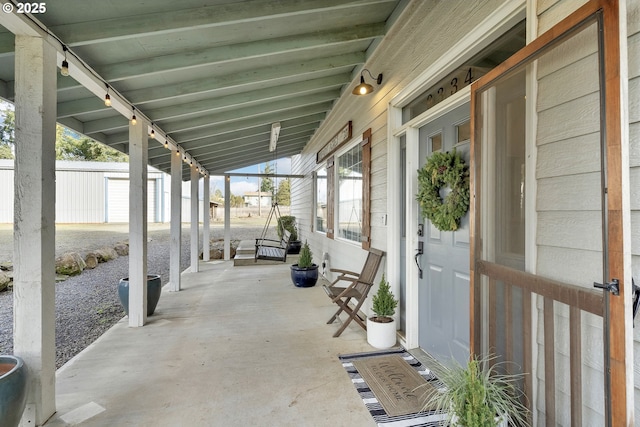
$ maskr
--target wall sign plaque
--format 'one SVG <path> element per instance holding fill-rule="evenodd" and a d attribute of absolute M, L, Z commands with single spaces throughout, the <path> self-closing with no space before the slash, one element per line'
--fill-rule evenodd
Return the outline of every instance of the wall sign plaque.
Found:
<path fill-rule="evenodd" d="M 319 163 L 326 159 L 330 155 L 338 149 L 338 148 L 351 139 L 352 135 L 352 121 L 349 121 L 346 125 L 341 128 L 333 138 L 322 148 L 317 152 L 316 162 Z"/>

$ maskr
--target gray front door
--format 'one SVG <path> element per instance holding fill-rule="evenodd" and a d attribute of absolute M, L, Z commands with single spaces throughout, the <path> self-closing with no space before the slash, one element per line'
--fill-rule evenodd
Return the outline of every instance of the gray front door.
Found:
<path fill-rule="evenodd" d="M 423 224 L 423 255 L 417 257 L 423 274 L 419 281 L 419 343 L 420 347 L 439 360 L 445 362 L 449 361 L 452 357 L 464 365 L 468 359 L 470 346 L 469 286 L 470 282 L 469 267 L 469 213 L 463 218 L 458 230 L 451 232 L 440 231 L 425 218 L 421 220 Z M 465 104 L 438 118 L 421 128 L 419 132 L 421 167 L 432 152 L 456 150 L 469 165 L 470 135 L 470 109 L 469 104 Z M 441 195 L 446 196 L 447 189 L 441 189 Z"/>

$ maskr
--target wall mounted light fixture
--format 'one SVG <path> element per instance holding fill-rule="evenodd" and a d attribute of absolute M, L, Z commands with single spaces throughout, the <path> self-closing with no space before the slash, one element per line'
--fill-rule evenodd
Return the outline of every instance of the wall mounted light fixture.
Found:
<path fill-rule="evenodd" d="M 374 89 L 372 85 L 366 83 L 363 76 L 364 72 L 367 72 L 371 78 L 376 80 L 376 81 L 379 86 L 382 82 L 383 78 L 382 72 L 375 78 L 368 69 L 362 69 L 360 79 L 360 84 L 353 89 L 352 94 L 357 95 L 365 95 L 371 93 Z"/>

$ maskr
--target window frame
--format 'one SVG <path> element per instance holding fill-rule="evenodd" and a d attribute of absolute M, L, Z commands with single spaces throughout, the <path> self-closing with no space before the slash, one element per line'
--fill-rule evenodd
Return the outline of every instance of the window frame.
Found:
<path fill-rule="evenodd" d="M 317 207 L 317 172 L 323 168 L 327 170 L 327 228 L 325 232 L 317 230 L 314 226 L 314 231 L 324 235 L 328 238 L 351 244 L 360 244 L 363 249 L 369 249 L 371 245 L 371 150 L 371 129 L 369 128 L 360 137 L 356 138 L 334 152 L 323 164 L 319 164 L 314 173 L 314 187 L 313 216 L 312 220 L 315 226 Z M 362 151 L 362 200 L 360 240 L 358 241 L 342 237 L 336 235 L 339 218 L 339 182 L 338 171 L 334 164 L 340 159 L 338 158 L 359 145 Z"/>

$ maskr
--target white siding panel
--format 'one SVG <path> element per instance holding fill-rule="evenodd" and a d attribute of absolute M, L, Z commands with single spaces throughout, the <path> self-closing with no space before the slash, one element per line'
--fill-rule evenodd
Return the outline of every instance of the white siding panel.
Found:
<path fill-rule="evenodd" d="M 601 164 L 600 147 L 600 133 L 593 133 L 591 134 L 583 135 L 554 143 L 540 146 L 538 150 L 538 162 L 536 166 L 536 176 L 538 179 L 600 171 Z"/>
<path fill-rule="evenodd" d="M 599 91 L 599 82 L 598 78 L 599 64 L 597 53 L 593 52 L 588 56 L 579 60 L 570 66 L 565 66 L 544 77 L 539 79 L 538 86 L 538 90 L 537 107 L 538 111 L 543 111 L 560 104 L 580 98 Z M 557 83 L 562 81 L 562 85 Z"/>
<path fill-rule="evenodd" d="M 567 66 L 578 63 L 581 60 L 590 56 L 597 51 L 597 28 L 593 25 L 591 25 L 569 39 L 556 46 L 545 54 L 543 57 L 538 60 L 538 78 L 542 78 Z"/>
<path fill-rule="evenodd" d="M 107 188 L 108 204 L 107 208 L 108 212 L 107 222 L 111 223 L 118 222 L 129 222 L 129 179 L 124 179 L 108 178 Z M 156 216 L 157 208 L 156 204 L 157 198 L 157 188 L 155 179 L 148 180 L 147 197 L 147 222 L 156 222 Z"/>
<path fill-rule="evenodd" d="M 640 32 L 639 32 L 628 39 L 628 60 L 629 78 L 640 77 Z M 635 1 L 638 5 L 640 2 Z"/>
<path fill-rule="evenodd" d="M 578 211 L 582 210 L 595 211 L 599 211 L 601 207 L 601 200 L 600 187 L 601 177 L 599 173 L 590 173 L 586 174 L 574 175 L 542 179 L 538 181 L 538 188 L 537 201 L 538 211 L 556 211 L 560 210 L 569 211 Z"/>
<path fill-rule="evenodd" d="M 12 223 L 14 216 L 14 170 L 0 169 L 0 223 Z"/>
<path fill-rule="evenodd" d="M 109 178 L 107 182 L 107 217 L 106 221 L 110 223 L 124 223 L 129 222 L 129 179 L 121 179 Z"/>
<path fill-rule="evenodd" d="M 104 221 L 104 173 L 98 172 L 60 170 L 56 172 L 56 223 L 99 223 Z"/>
<path fill-rule="evenodd" d="M 640 77 L 637 77 L 629 81 L 629 113 L 630 123 L 640 122 Z"/>
<path fill-rule="evenodd" d="M 542 34 L 560 21 L 568 16 L 581 6 L 588 2 L 586 0 L 562 0 L 554 3 L 552 7 L 544 9 L 544 13 L 538 12 L 538 34 Z M 541 3 L 548 3 L 545 1 Z"/>
<path fill-rule="evenodd" d="M 640 167 L 640 122 L 635 123 L 631 123 L 629 128 L 630 132 L 630 167 Z"/>
<path fill-rule="evenodd" d="M 600 211 L 579 211 L 573 212 L 569 215 L 563 211 L 553 211 L 549 212 L 540 212 L 538 216 L 538 228 L 537 245 L 596 251 L 602 251 L 602 220 Z"/>
<path fill-rule="evenodd" d="M 538 270 L 540 275 L 556 280 L 590 289 L 593 289 L 593 282 L 602 279 L 602 254 L 599 252 L 543 246 L 539 246 L 538 255 Z"/>
<path fill-rule="evenodd" d="M 636 167 L 630 169 L 630 180 L 633 184 L 630 189 L 631 199 L 631 204 L 630 202 L 632 212 L 640 209 L 640 168 Z"/>
<path fill-rule="evenodd" d="M 599 132 L 600 111 L 599 104 L 599 95 L 595 93 L 580 98 L 554 107 L 539 113 L 538 120 L 538 145 L 550 143 L 574 137 Z"/>
<path fill-rule="evenodd" d="M 636 0 L 627 0 L 627 31 L 629 35 L 637 35 L 637 33 L 640 33 L 640 2 Z"/>

